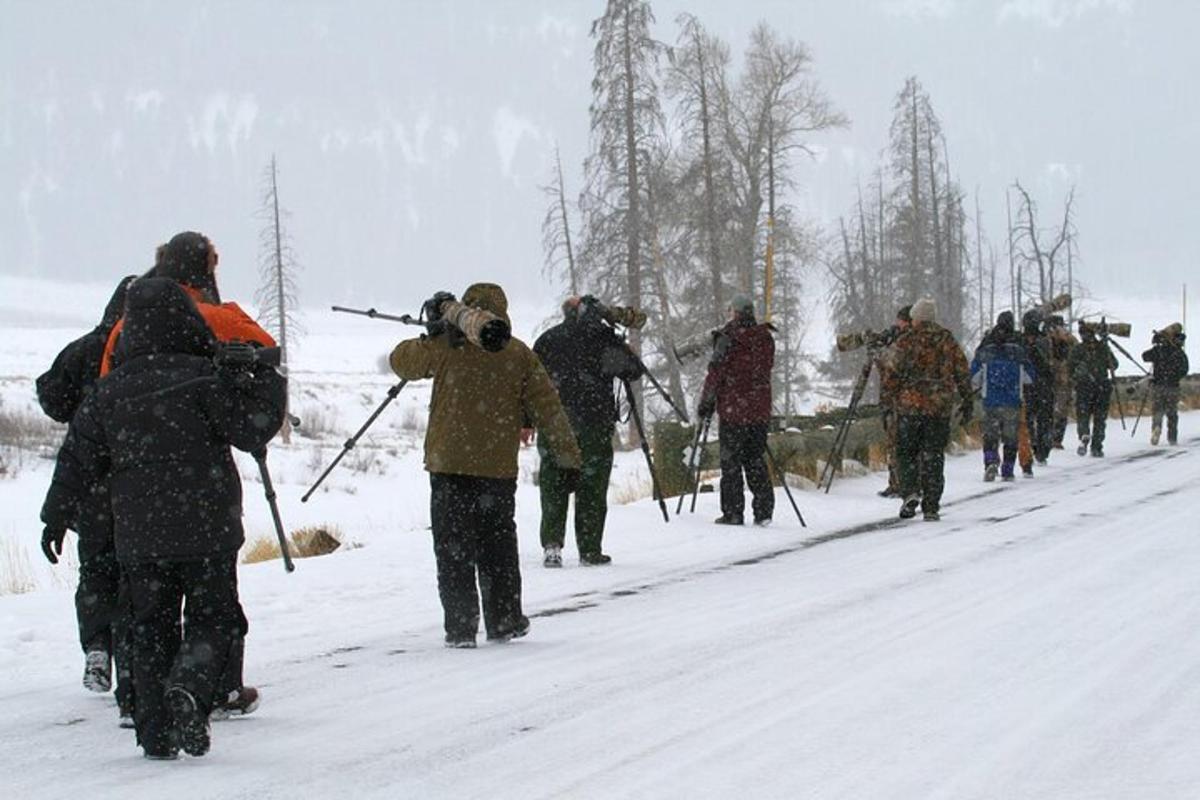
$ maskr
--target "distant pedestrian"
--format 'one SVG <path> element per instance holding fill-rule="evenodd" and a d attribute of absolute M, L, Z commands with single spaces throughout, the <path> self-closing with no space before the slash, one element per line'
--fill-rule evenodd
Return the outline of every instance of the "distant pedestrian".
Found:
<path fill-rule="evenodd" d="M 1111 376 L 1117 367 L 1118 363 L 1107 342 L 1097 336 L 1094 326 L 1080 320 L 1079 328 L 1081 344 L 1072 351 L 1070 365 L 1075 390 L 1077 430 L 1079 439 L 1078 454 L 1084 457 L 1090 450 L 1092 457 L 1102 457 L 1107 423 L 1113 388 Z"/>
<path fill-rule="evenodd" d="M 1189 363 L 1184 347 L 1186 336 L 1180 323 L 1175 323 L 1153 334 L 1151 348 L 1143 353 L 1142 359 L 1153 365 L 1150 387 L 1152 406 L 1151 444 L 1156 445 L 1160 442 L 1164 415 L 1167 422 L 1167 440 L 1169 445 L 1176 445 L 1178 441 L 1178 406 L 1180 398 L 1180 382 L 1188 375 Z"/>

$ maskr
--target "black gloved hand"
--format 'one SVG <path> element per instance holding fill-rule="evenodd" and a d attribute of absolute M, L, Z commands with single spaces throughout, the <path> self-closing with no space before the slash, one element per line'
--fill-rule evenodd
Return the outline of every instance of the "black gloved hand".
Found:
<path fill-rule="evenodd" d="M 709 396 L 701 399 L 697 409 L 698 415 L 701 419 L 708 419 L 712 417 L 716 410 L 716 398 Z"/>
<path fill-rule="evenodd" d="M 442 317 L 442 305 L 446 302 L 456 302 L 456 296 L 449 292 L 443 290 L 437 292 L 423 304 L 423 311 L 426 323 L 434 323 L 440 321 Z"/>
<path fill-rule="evenodd" d="M 972 400 L 971 402 L 964 402 L 959 411 L 960 417 L 960 422 L 961 426 L 965 427 L 969 424 L 973 417 L 974 411 L 974 404 Z"/>
<path fill-rule="evenodd" d="M 47 525 L 44 529 L 41 540 L 41 548 L 43 553 L 51 564 L 58 564 L 58 558 L 62 553 L 62 546 L 66 531 L 61 528 L 57 528 L 53 526 Z"/>

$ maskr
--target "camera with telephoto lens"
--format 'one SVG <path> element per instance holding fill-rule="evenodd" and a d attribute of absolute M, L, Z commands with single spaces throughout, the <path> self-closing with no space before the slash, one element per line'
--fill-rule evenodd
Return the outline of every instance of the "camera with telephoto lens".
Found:
<path fill-rule="evenodd" d="M 898 337 L 901 331 L 896 326 L 892 326 L 878 333 L 869 329 L 862 332 L 837 335 L 836 344 L 838 352 L 852 352 L 865 346 L 871 349 L 880 349 L 890 346 Z"/>
<path fill-rule="evenodd" d="M 510 325 L 507 320 L 485 310 L 471 307 L 457 301 L 456 297 L 449 292 L 439 291 L 422 305 L 422 313 L 428 334 L 432 336 L 447 334 L 453 346 L 460 346 L 464 339 L 488 352 L 498 352 L 504 349 L 512 338 Z"/>
<path fill-rule="evenodd" d="M 1109 336 L 1115 336 L 1127 339 L 1131 335 L 1132 327 L 1130 323 L 1118 322 L 1110 322 L 1102 318 L 1099 322 L 1080 321 L 1079 326 L 1080 333 L 1087 333 L 1102 338 Z"/>
<path fill-rule="evenodd" d="M 610 305 L 606 305 L 597 298 L 591 295 L 585 295 L 580 300 L 582 318 L 594 313 L 610 324 L 635 329 L 640 329 L 647 323 L 647 315 L 639 309 L 631 307 Z"/>

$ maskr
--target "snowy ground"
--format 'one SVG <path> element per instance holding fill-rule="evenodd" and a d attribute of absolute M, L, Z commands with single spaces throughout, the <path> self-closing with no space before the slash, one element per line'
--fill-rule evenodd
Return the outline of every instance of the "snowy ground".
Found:
<path fill-rule="evenodd" d="M 251 623 L 246 674 L 264 693 L 264 706 L 252 717 L 217 724 L 210 756 L 165 764 L 142 761 L 131 732 L 117 729 L 113 700 L 82 690 L 68 569 L 50 570 L 37 551 L 37 511 L 50 463 L 29 457 L 15 478 L 0 480 L 0 534 L 10 559 L 26 559 L 37 591 L 0 597 L 0 745 L 6 798 L 588 797 L 960 798 L 1195 798 L 1200 779 L 1200 640 L 1200 548 L 1193 516 L 1200 493 L 1200 414 L 1185 414 L 1183 448 L 1150 448 L 1144 423 L 1135 443 L 1112 421 L 1106 460 L 1058 452 L 1034 480 L 985 486 L 977 453 L 950 458 L 943 522 L 897 522 L 895 503 L 875 497 L 879 476 L 836 481 L 832 494 L 796 493 L 810 527 L 800 528 L 780 491 L 774 528 L 716 529 L 716 496 L 702 494 L 698 512 L 664 522 L 648 500 L 613 507 L 606 543 L 611 568 L 541 568 L 533 452 L 523 453 L 518 515 L 530 635 L 521 641 L 467 651 L 443 649 L 419 449 L 421 393 L 402 394 L 354 469 L 341 470 L 308 505 L 298 500 L 316 472 L 382 397 L 390 378 L 364 369 L 396 338 L 396 330 L 364 321 L 365 328 L 312 337 L 313 369 L 298 364 L 296 384 L 312 392 L 296 405 L 335 417 L 324 437 L 272 449 L 284 517 L 290 526 L 335 521 L 355 548 L 301 562 L 290 576 L 275 561 L 241 568 L 242 595 Z M 43 336 L 31 325 L 15 331 L 0 362 L 0 396 L 8 409 L 20 404 L 62 323 L 49 319 Z M 253 536 L 271 530 L 259 487 L 247 479 L 247 526 Z M 643 483 L 635 455 L 619 459 L 613 498 Z"/>

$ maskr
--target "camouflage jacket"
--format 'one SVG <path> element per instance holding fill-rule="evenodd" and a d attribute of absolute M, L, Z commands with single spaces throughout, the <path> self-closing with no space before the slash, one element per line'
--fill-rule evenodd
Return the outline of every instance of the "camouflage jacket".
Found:
<path fill-rule="evenodd" d="M 962 349 L 949 331 L 935 323 L 917 323 L 893 345 L 890 370 L 882 374 L 884 392 L 894 399 L 894 407 L 898 415 L 950 416 L 960 405 L 974 401 L 968 363 Z"/>
<path fill-rule="evenodd" d="M 1085 341 L 1072 350 L 1069 361 L 1071 374 L 1075 385 L 1102 385 L 1111 383 L 1110 372 L 1117 368 L 1118 363 L 1107 343 L 1096 339 Z"/>

